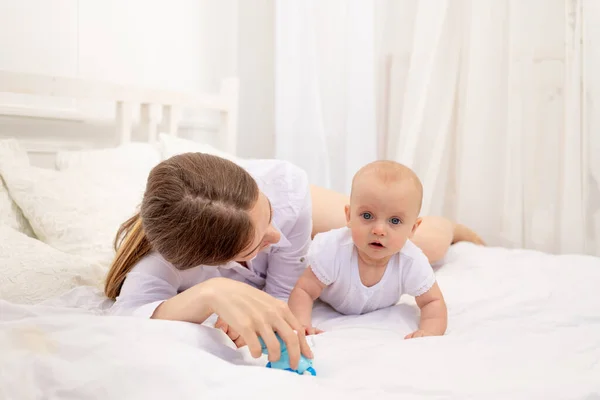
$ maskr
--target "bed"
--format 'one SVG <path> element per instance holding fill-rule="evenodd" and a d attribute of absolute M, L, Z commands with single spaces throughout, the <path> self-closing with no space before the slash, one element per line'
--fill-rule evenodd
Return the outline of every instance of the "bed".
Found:
<path fill-rule="evenodd" d="M 78 99 L 101 98 L 114 104 L 116 146 L 98 149 L 63 150 L 54 148 L 52 165 L 34 165 L 31 150 L 17 136 L 0 138 L 0 378 L 0 399 L 159 399 L 174 397 L 186 399 L 354 398 L 457 399 L 592 399 L 600 397 L 600 259 L 582 255 L 552 255 L 531 250 L 476 246 L 465 242 L 452 246 L 443 263 L 436 267 L 436 274 L 449 306 L 449 327 L 446 336 L 408 340 L 401 339 L 417 326 L 418 310 L 413 299 L 403 298 L 397 306 L 360 316 L 341 316 L 323 304 L 317 304 L 314 315 L 318 326 L 327 332 L 309 339 L 315 353 L 316 378 L 263 368 L 267 359 L 253 359 L 244 348 L 236 350 L 221 331 L 213 329 L 214 317 L 202 325 L 104 315 L 112 303 L 102 296 L 101 284 L 112 255 L 111 240 L 119 223 L 136 210 L 148 170 L 160 160 L 183 151 L 210 152 L 236 161 L 237 95 L 235 80 L 225 82 L 221 91 L 213 94 L 177 93 L 62 77 L 52 77 L 0 71 L 0 91 Z M 185 108 L 210 108 L 221 115 L 220 148 L 178 136 L 178 110 Z M 132 132 L 141 128 L 146 139 L 134 142 Z"/>

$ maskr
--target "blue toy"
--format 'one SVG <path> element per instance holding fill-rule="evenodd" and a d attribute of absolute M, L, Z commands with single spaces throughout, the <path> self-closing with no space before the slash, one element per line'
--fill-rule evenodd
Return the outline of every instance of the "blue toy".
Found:
<path fill-rule="evenodd" d="M 299 362 L 298 369 L 296 370 L 291 369 L 288 352 L 285 344 L 283 340 L 276 333 L 276 336 L 280 344 L 281 351 L 281 355 L 279 360 L 274 362 L 268 362 L 266 366 L 268 368 L 278 369 L 295 372 L 300 375 L 303 375 L 308 372 L 311 376 L 316 376 L 316 372 L 312 366 L 312 360 L 307 358 L 302 355 Z M 263 354 L 268 354 L 266 345 L 261 337 L 259 337 Z"/>

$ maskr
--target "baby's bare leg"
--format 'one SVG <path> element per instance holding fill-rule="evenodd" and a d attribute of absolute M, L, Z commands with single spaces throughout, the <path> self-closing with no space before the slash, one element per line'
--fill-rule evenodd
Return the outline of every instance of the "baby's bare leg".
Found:
<path fill-rule="evenodd" d="M 461 241 L 467 241 L 479 244 L 484 243 L 475 232 L 463 225 L 454 223 L 446 218 L 434 216 L 427 216 L 422 218 L 422 222 L 411 239 L 425 254 L 431 263 L 438 261 L 443 258 L 451 244 Z M 346 225 L 344 206 L 350 202 L 348 196 L 322 187 L 311 186 L 313 225 L 313 235 L 342 227 Z"/>

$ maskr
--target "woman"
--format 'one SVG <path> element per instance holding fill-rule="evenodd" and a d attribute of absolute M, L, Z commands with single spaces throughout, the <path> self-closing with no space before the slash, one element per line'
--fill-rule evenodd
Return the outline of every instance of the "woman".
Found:
<path fill-rule="evenodd" d="M 258 335 L 267 345 L 270 362 L 279 359 L 280 351 L 275 332 L 283 339 L 288 348 L 292 368 L 296 367 L 301 353 L 310 358 L 312 354 L 305 338 L 305 331 L 290 311 L 285 301 L 306 266 L 305 256 L 313 234 L 344 226 L 346 197 L 321 188 L 311 188 L 303 171 L 287 162 L 275 160 L 243 161 L 243 167 L 224 159 L 203 153 L 187 153 L 175 156 L 158 164 L 150 173 L 139 214 L 124 223 L 118 233 L 115 242 L 117 253 L 108 275 L 105 287 L 105 294 L 116 301 L 111 311 L 115 314 L 201 323 L 214 313 L 219 316 L 218 324 L 238 346 L 247 344 L 254 358 L 262 355 Z M 425 218 L 413 239 L 433 263 L 440 259 L 454 240 L 479 240 L 470 230 L 440 218 Z"/>

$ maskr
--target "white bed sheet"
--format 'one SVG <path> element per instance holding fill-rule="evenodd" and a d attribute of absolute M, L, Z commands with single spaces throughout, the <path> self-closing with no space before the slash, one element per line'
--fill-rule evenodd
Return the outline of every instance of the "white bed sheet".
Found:
<path fill-rule="evenodd" d="M 468 244 L 458 244 L 450 250 L 445 264 L 436 273 L 449 307 L 449 329 L 444 337 L 403 340 L 403 336 L 417 326 L 417 310 L 412 299 L 405 299 L 398 306 L 361 316 L 341 316 L 322 304 L 316 306 L 315 320 L 327 332 L 312 338 L 317 378 L 263 368 L 266 359 L 252 360 L 246 349 L 236 350 L 229 347 L 224 334 L 212 328 L 185 323 L 102 316 L 102 309 L 111 304 L 89 289 L 79 288 L 58 299 L 37 306 L 20 306 L 0 301 L 0 399 L 162 399 L 176 396 L 183 399 L 220 398 L 266 399 L 277 398 L 337 398 L 468 399 L 587 399 L 600 398 L 600 295 L 597 290 L 600 279 L 600 259 L 577 255 L 554 256 L 531 251 L 481 248 Z"/>

